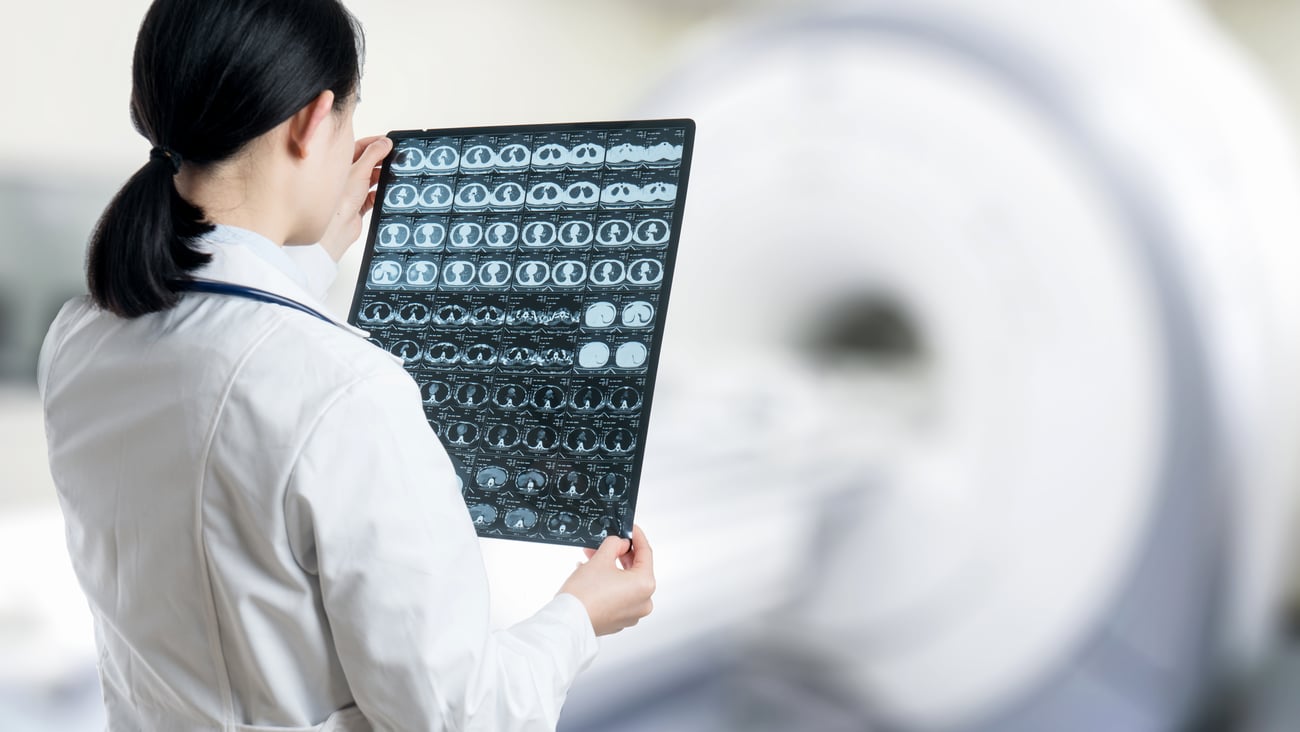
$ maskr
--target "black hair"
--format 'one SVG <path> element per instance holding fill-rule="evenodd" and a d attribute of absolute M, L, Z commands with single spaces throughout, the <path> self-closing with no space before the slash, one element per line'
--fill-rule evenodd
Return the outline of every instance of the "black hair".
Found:
<path fill-rule="evenodd" d="M 211 256 L 195 247 L 194 238 L 213 230 L 201 209 L 179 196 L 172 177 L 181 166 L 202 166 L 227 160 L 250 142 L 294 115 L 327 89 L 333 91 L 336 108 L 342 109 L 359 85 L 365 43 L 360 25 L 338 0 L 154 0 L 140 27 L 134 54 L 131 117 L 136 129 L 155 146 L 148 162 L 128 180 L 103 213 L 91 236 L 87 258 L 87 282 L 92 299 L 100 306 L 127 319 L 170 308 L 180 299 L 176 289 Z"/>

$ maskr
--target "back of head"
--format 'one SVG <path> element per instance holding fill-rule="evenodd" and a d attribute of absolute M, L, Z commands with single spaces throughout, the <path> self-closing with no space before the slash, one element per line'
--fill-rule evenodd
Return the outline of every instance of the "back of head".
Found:
<path fill-rule="evenodd" d="M 105 211 L 92 234 L 86 263 L 90 294 L 98 305 L 126 318 L 170 308 L 179 299 L 175 288 L 210 257 L 195 247 L 194 239 L 212 229 L 201 210 L 179 196 L 172 177 L 184 167 L 218 164 L 238 154 L 250 142 L 279 125 L 328 89 L 340 108 L 359 85 L 363 40 L 359 25 L 338 0 L 154 0 L 142 24 L 135 47 L 131 115 L 135 127 L 155 147 L 148 161 L 121 189 Z"/>

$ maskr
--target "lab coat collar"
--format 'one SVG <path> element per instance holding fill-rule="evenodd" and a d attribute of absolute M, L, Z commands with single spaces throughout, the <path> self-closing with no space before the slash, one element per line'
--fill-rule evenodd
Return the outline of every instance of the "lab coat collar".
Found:
<path fill-rule="evenodd" d="M 319 312 L 331 322 L 360 337 L 368 337 L 369 333 L 338 319 L 308 291 L 306 276 L 279 246 L 261 234 L 234 226 L 217 224 L 212 231 L 199 237 L 197 244 L 200 249 L 212 255 L 211 261 L 194 272 L 192 276 L 196 279 L 222 282 L 264 290 L 307 306 Z"/>

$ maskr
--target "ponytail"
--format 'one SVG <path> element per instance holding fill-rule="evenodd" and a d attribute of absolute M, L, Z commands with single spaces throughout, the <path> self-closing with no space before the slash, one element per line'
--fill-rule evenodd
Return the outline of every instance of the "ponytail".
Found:
<path fill-rule="evenodd" d="M 203 211 L 182 198 L 176 190 L 173 178 L 175 172 L 168 158 L 153 157 L 118 192 L 98 221 L 90 241 L 87 262 L 87 280 L 91 296 L 98 305 L 124 318 L 132 318 L 173 307 L 180 298 L 175 289 L 176 283 L 189 279 L 189 273 L 210 261 L 212 256 L 195 248 L 194 238 L 213 230 L 212 225 L 204 223 Z"/>
<path fill-rule="evenodd" d="M 327 89 L 333 91 L 338 109 L 358 87 L 364 42 L 359 24 L 337 0 L 154 0 L 141 26 L 134 53 L 131 116 L 137 130 L 156 145 L 147 164 L 134 174 L 111 201 L 92 232 L 87 255 L 87 279 L 90 296 L 99 306 L 127 319 L 171 308 L 179 301 L 178 287 L 211 258 L 196 241 L 214 228 L 200 208 L 180 196 L 172 177 L 184 167 L 202 168 L 229 159 L 249 143 L 289 118 Z"/>

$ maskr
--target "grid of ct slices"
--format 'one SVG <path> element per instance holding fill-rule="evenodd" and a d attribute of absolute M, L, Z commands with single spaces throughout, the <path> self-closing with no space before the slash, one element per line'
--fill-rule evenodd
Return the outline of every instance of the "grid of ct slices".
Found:
<path fill-rule="evenodd" d="M 640 442 L 654 333 L 662 324 L 662 292 L 675 220 L 680 211 L 677 189 L 686 132 L 679 127 L 617 130 L 599 129 L 399 140 L 384 189 L 354 322 L 371 332 L 371 341 L 398 357 L 420 385 L 428 419 L 456 464 L 469 512 L 480 534 L 587 545 L 626 528 L 636 490 L 633 469 Z"/>

